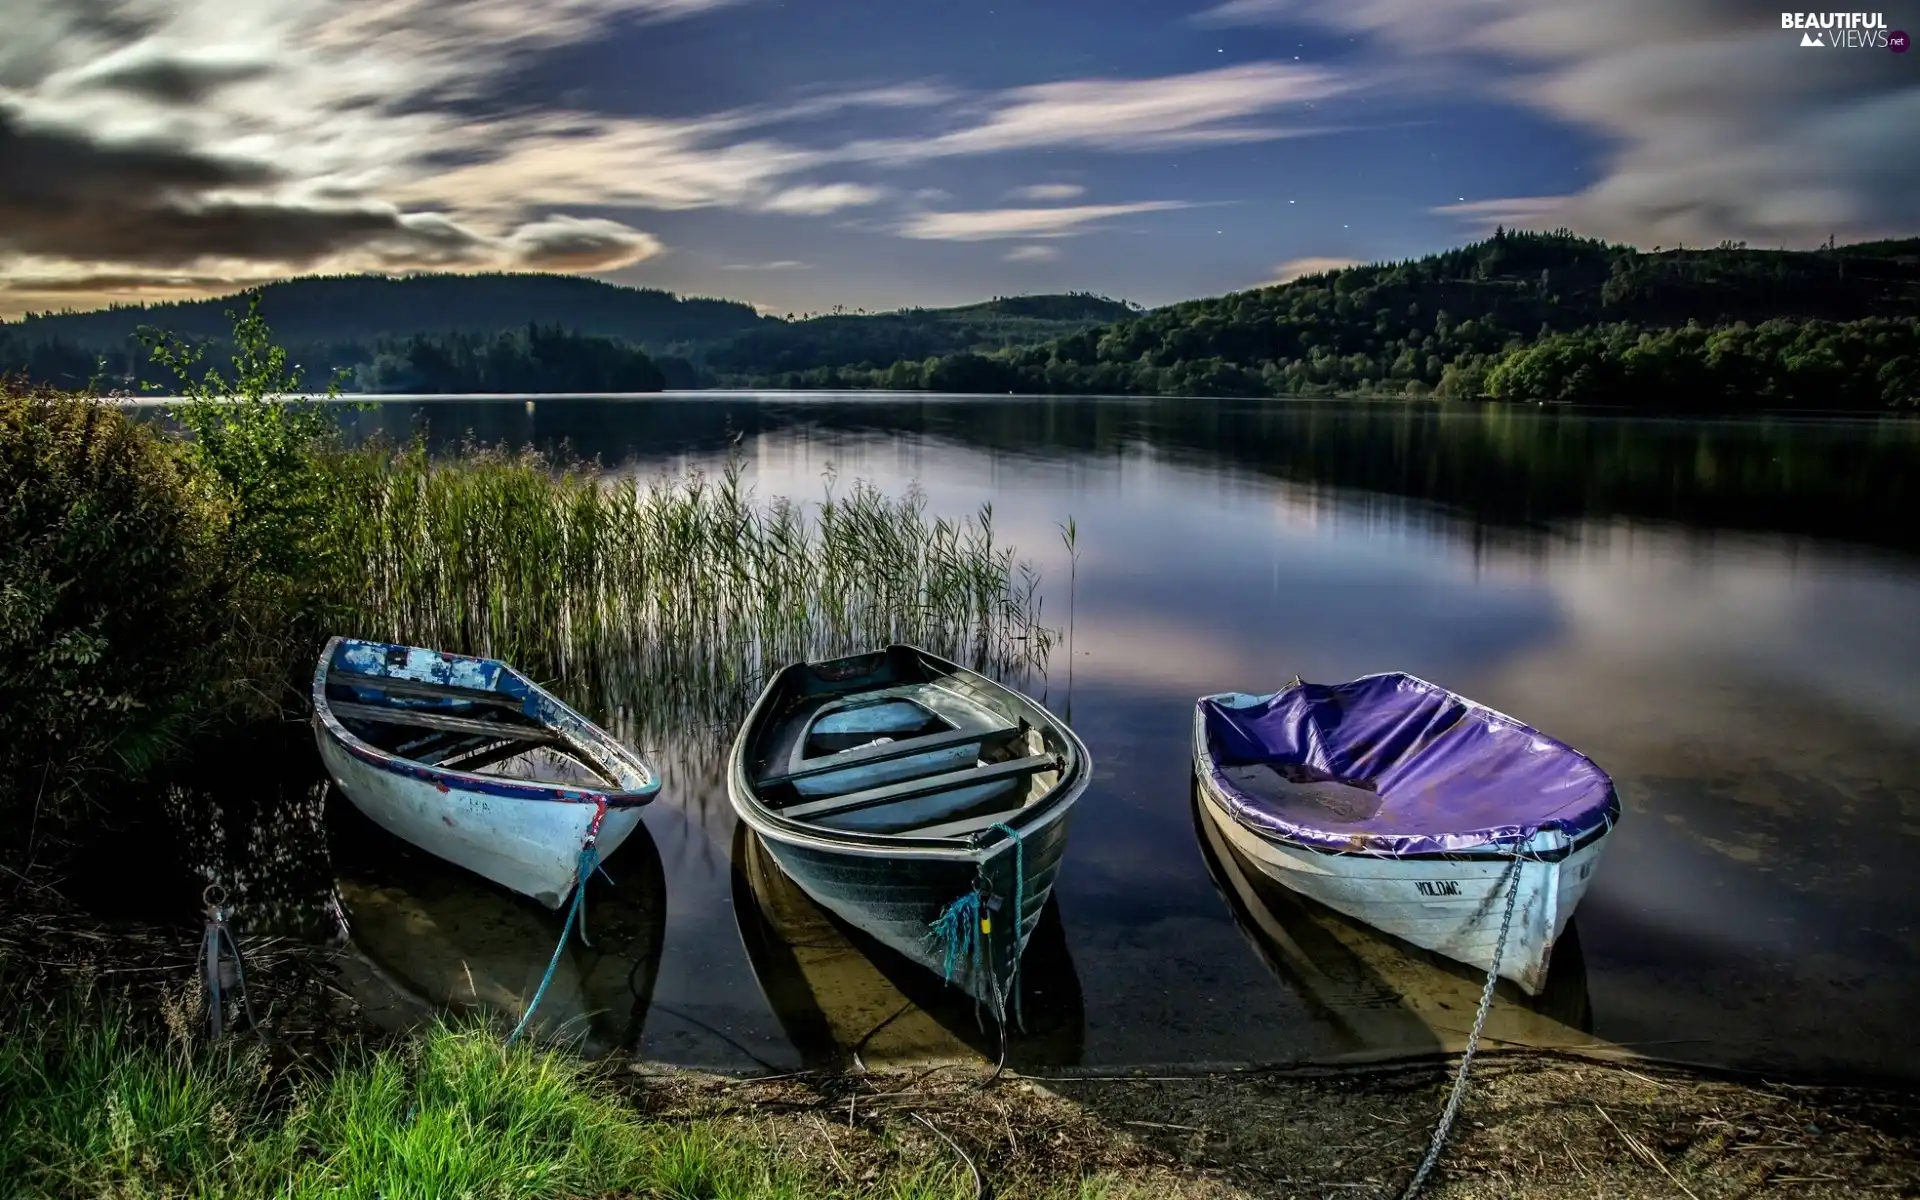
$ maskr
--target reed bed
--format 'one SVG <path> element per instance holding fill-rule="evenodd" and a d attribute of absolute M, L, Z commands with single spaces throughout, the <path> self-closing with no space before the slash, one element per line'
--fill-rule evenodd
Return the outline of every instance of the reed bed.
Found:
<path fill-rule="evenodd" d="M 361 634 L 503 658 L 565 687 L 567 697 L 620 731 L 662 736 L 723 727 L 737 720 L 772 671 L 784 664 L 910 641 L 1002 678 L 1043 671 L 1055 634 L 1040 623 L 1042 601 L 1036 572 L 995 538 L 991 506 L 959 520 L 930 514 L 918 489 L 895 498 L 859 481 L 842 491 L 831 478 L 816 503 L 754 496 L 737 457 L 719 474 L 611 478 L 593 466 L 474 446 L 437 459 L 417 448 L 348 451 L 336 461 L 337 526 L 345 548 L 346 604 Z"/>

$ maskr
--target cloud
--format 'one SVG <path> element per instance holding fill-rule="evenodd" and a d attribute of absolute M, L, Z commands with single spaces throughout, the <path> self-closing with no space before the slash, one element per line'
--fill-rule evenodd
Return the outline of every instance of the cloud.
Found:
<path fill-rule="evenodd" d="M 1194 73 L 1138 79 L 1073 80 L 1016 88 L 994 95 L 961 127 L 931 138 L 878 140 L 853 143 L 838 153 L 859 160 L 891 163 L 1049 147 L 1135 152 L 1198 144 L 1245 143 L 1303 134 L 1310 130 L 1249 124 L 1247 119 L 1341 93 L 1354 85 L 1336 72 L 1272 62 L 1258 62 Z"/>
<path fill-rule="evenodd" d="M 848 208 L 870 205 L 884 199 L 889 193 L 887 189 L 854 183 L 836 183 L 821 185 L 807 185 L 788 188 L 767 199 L 761 206 L 767 212 L 801 215 L 824 215 Z"/>
<path fill-rule="evenodd" d="M 1112 217 L 1193 207 L 1184 201 L 1149 201 L 1132 203 L 1050 208 L 1028 208 L 919 213 L 912 216 L 897 230 L 904 237 L 923 240 L 968 241 L 1070 236 L 1088 231 L 1083 227 Z"/>
<path fill-rule="evenodd" d="M 653 234 L 606 218 L 628 211 L 716 208 L 814 218 L 887 201 L 895 190 L 824 174 L 854 164 L 889 165 L 1044 148 L 1132 151 L 1257 140 L 1301 132 L 1266 118 L 1347 85 L 1331 73 L 1269 62 L 1156 78 L 1071 80 L 972 95 L 926 80 L 820 91 L 701 115 L 627 115 L 556 107 L 506 82 L 526 75 L 529 56 L 607 36 L 620 23 L 669 20 L 727 7 L 726 0 L 252 0 L 12 0 L 0 49 L 0 292 L 0 308 L 17 306 L 25 278 L 121 282 L 134 292 L 319 270 L 493 269 L 504 265 L 585 271 L 640 261 L 662 251 Z M 910 216 L 910 237 L 1058 237 L 1103 218 L 1169 207 L 1157 204 Z M 932 111 L 926 137 L 844 141 L 787 137 L 785 126 L 860 108 Z M 1040 202 L 1073 199 L 1069 184 L 1034 184 L 1024 195 Z M 923 191 L 914 204 L 952 204 Z"/>
<path fill-rule="evenodd" d="M 1030 244 L 1013 247 L 1002 256 L 1004 261 L 1013 262 L 1049 262 L 1058 260 L 1062 255 L 1057 247 L 1040 244 Z"/>
<path fill-rule="evenodd" d="M 1290 259 L 1276 266 L 1272 277 L 1266 282 L 1258 286 L 1275 286 L 1306 277 L 1341 270 L 1359 265 L 1358 260 L 1336 257 L 1307 256 Z"/>
<path fill-rule="evenodd" d="M 803 270 L 811 269 L 811 264 L 796 260 L 775 260 L 766 262 L 752 263 L 726 264 L 720 269 L 732 271 L 749 271 L 753 272 Z"/>
<path fill-rule="evenodd" d="M 1515 197 L 1463 202 L 1435 207 L 1429 210 L 1434 214 L 1459 218 L 1478 233 L 1491 233 L 1496 226 L 1538 227 L 1561 224 L 1575 199 L 1569 196 L 1541 196 L 1537 197 Z"/>
<path fill-rule="evenodd" d="M 1584 233 L 1648 244 L 1708 244 L 1729 237 L 1769 244 L 1809 245 L 1835 234 L 1859 238 L 1911 231 L 1920 221 L 1920 156 L 1901 152 L 1920 123 L 1920 84 L 1903 58 L 1881 51 L 1805 50 L 1773 13 L 1729 0 L 1628 0 L 1599 6 L 1582 0 L 1294 0 L 1233 0 L 1201 15 L 1209 25 L 1290 22 L 1369 37 L 1375 55 L 1412 70 L 1409 79 L 1475 80 L 1498 95 L 1598 136 L 1610 146 L 1599 180 L 1553 205 L 1521 196 L 1454 213 L 1474 219 L 1494 215 L 1494 203 L 1514 205 L 1514 224 L 1565 224 Z"/>
<path fill-rule="evenodd" d="M 1083 186 L 1075 184 L 1051 183 L 1025 186 L 1012 189 L 1007 193 L 1009 198 L 1039 202 L 1058 201 L 1076 198 L 1084 194 L 1086 190 Z"/>
<path fill-rule="evenodd" d="M 517 265 L 533 269 L 571 271 L 604 270 L 631 265 L 660 253 L 662 246 L 654 236 L 610 220 L 557 216 L 521 226 L 504 240 L 504 247 Z"/>

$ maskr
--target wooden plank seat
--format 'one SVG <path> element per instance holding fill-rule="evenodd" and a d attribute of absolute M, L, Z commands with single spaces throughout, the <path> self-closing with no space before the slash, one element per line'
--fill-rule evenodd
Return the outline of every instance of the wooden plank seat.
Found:
<path fill-rule="evenodd" d="M 554 731 L 540 726 L 483 720 L 415 710 L 335 701 L 330 706 L 335 715 L 342 719 L 355 720 L 376 724 L 412 726 L 454 732 L 481 735 L 532 743 L 554 743 L 560 740 Z"/>
<path fill-rule="evenodd" d="M 791 819 L 814 820 L 957 788 L 1016 778 L 1041 771 L 1061 768 L 1063 763 L 1059 755 L 1048 753 L 926 776 L 803 803 L 779 809 L 780 815 Z"/>
<path fill-rule="evenodd" d="M 523 702 L 517 698 L 495 691 L 400 678 L 368 675 L 331 669 L 327 677 L 328 685 L 379 691 L 392 695 L 418 698 L 463 700 L 500 707 L 516 713 L 523 712 Z"/>
<path fill-rule="evenodd" d="M 976 833 L 995 825 L 1011 821 L 1025 811 L 1023 807 L 983 814 L 957 820 L 897 831 L 894 836 L 940 838 L 961 836 Z"/>
<path fill-rule="evenodd" d="M 807 765 L 795 770 L 762 778 L 756 786 L 768 788 L 843 770 L 979 742 L 984 750 L 999 746 L 1028 732 L 1030 726 L 1024 721 L 1017 725 L 988 729 L 955 729 L 908 739 L 870 744 L 831 755 L 825 755 L 807 761 Z"/>

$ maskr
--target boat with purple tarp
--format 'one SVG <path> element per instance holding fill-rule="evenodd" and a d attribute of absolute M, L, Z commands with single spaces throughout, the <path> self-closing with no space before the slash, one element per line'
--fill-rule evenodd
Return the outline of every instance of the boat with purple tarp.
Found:
<path fill-rule="evenodd" d="M 1428 950 L 1488 971 L 1495 968 L 1530 995 L 1542 991 L 1553 946 L 1583 895 L 1621 808 L 1611 779 L 1585 755 L 1513 718 L 1407 674 L 1390 672 L 1332 685 L 1294 682 L 1270 696 L 1227 692 L 1199 699 L 1194 720 L 1194 767 L 1200 794 L 1233 847 L 1273 880 L 1339 912 Z M 1511 923 L 1504 946 L 1499 938 L 1511 894 Z"/>

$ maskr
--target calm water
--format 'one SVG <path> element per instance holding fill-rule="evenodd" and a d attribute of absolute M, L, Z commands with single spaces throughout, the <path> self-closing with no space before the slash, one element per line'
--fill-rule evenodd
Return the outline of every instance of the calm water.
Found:
<path fill-rule="evenodd" d="M 1642 420 L 1551 411 L 1460 411 L 1316 403 L 705 394 L 637 399 L 396 400 L 342 418 L 357 432 L 570 447 L 619 471 L 716 467 L 735 444 L 759 493 L 817 499 L 826 473 L 926 491 L 933 511 L 959 515 L 991 501 L 996 528 L 1045 573 L 1049 624 L 1067 626 L 1069 564 L 1057 522 L 1079 524 L 1070 638 L 1034 690 L 1073 722 L 1097 760 L 1047 922 L 1031 959 L 1030 1036 L 1015 1041 L 1016 1063 L 1097 1066 L 1249 1062 L 1416 1050 L 1456 1044 L 1479 991 L 1473 975 L 1253 884 L 1196 823 L 1189 790 L 1188 723 L 1196 694 L 1405 669 L 1517 715 L 1588 752 L 1616 778 L 1627 812 L 1582 908 L 1549 997 L 1529 1006 L 1504 993 L 1489 1034 L 1507 1043 L 1615 1043 L 1665 1057 L 1744 1066 L 1920 1075 L 1907 1015 L 1920 990 L 1920 423 Z M 737 834 L 712 766 L 683 763 L 588 903 L 596 949 L 574 951 L 542 1010 L 590 1020 L 594 1039 L 687 1065 L 788 1068 L 857 1046 L 867 1059 L 938 1057 L 987 1044 L 967 1010 L 823 917 Z M 348 860 L 342 891 L 367 957 L 355 986 L 402 1017 L 416 1001 L 517 1003 L 544 967 L 559 919 L 389 846 Z"/>

